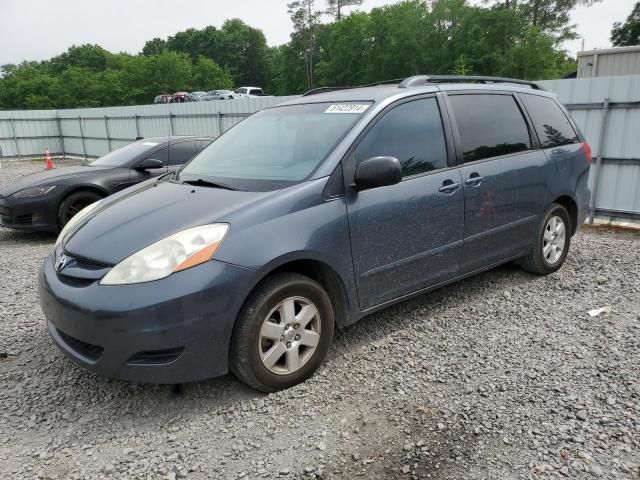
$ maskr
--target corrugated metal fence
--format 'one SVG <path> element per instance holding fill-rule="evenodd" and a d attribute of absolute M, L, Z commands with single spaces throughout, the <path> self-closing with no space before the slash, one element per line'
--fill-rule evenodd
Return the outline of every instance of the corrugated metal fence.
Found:
<path fill-rule="evenodd" d="M 216 137 L 252 113 L 295 97 L 265 97 L 259 98 L 175 104 L 66 110 L 12 111 L 0 112 L 0 147 L 2 156 L 18 158 L 35 155 L 42 156 L 46 146 L 53 154 L 98 157 L 142 137 L 189 134 Z"/>
<path fill-rule="evenodd" d="M 280 103 L 294 97 L 268 97 L 253 99 L 188 103 L 180 104 L 49 111 L 24 111 L 0 112 L 0 155 L 15 157 L 42 154 L 47 145 L 53 153 L 97 157 L 141 137 L 187 134 L 217 136 L 255 111 Z M 596 160 L 591 172 L 591 182 L 593 194 L 592 214 L 620 217 L 640 218 L 640 75 L 545 81 L 541 83 L 545 88 L 558 94 L 559 98 L 568 108 L 590 143 Z"/>
<path fill-rule="evenodd" d="M 630 76 L 620 76 L 546 81 L 541 83 L 546 89 L 556 93 L 560 101 L 564 103 L 590 143 L 596 161 L 591 170 L 590 180 L 592 191 L 592 214 L 620 218 L 640 218 L 640 74 Z"/>

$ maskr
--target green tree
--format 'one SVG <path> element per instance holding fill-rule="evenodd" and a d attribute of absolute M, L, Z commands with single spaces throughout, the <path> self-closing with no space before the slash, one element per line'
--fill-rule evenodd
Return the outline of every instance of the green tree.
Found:
<path fill-rule="evenodd" d="M 328 5 L 327 12 L 328 14 L 333 16 L 337 22 L 342 19 L 342 12 L 345 7 L 354 6 L 360 6 L 365 0 L 327 0 Z"/>
<path fill-rule="evenodd" d="M 627 46 L 640 45 L 640 2 L 636 2 L 636 3 L 630 15 L 629 15 L 624 23 L 618 22 L 614 23 L 611 33 L 611 41 L 614 46 Z"/>
<path fill-rule="evenodd" d="M 579 6 L 590 6 L 603 0 L 496 0 L 498 5 L 516 10 L 526 18 L 529 26 L 536 27 L 542 31 L 553 36 L 555 40 L 559 42 L 563 40 L 576 38 L 575 25 L 570 25 L 570 12 Z"/>
<path fill-rule="evenodd" d="M 318 27 L 320 23 L 321 12 L 315 8 L 315 0 L 296 0 L 288 4 L 288 10 L 294 29 L 292 36 L 292 44 L 304 61 L 308 88 L 309 90 L 314 88 L 315 53 L 316 45 L 316 35 Z"/>
<path fill-rule="evenodd" d="M 202 90 L 206 91 L 214 89 L 232 89 L 234 84 L 231 75 L 212 60 L 201 55 L 193 66 L 192 87 L 195 90 Z"/>
<path fill-rule="evenodd" d="M 142 54 L 146 56 L 157 55 L 163 53 L 167 48 L 167 42 L 164 40 L 156 37 L 146 42 L 142 50 Z"/>
<path fill-rule="evenodd" d="M 100 71 L 105 69 L 109 58 L 112 54 L 101 47 L 97 45 L 86 44 L 79 46 L 72 46 L 64 53 L 51 59 L 48 63 L 52 71 L 59 73 L 71 67 L 85 68 L 94 71 Z"/>

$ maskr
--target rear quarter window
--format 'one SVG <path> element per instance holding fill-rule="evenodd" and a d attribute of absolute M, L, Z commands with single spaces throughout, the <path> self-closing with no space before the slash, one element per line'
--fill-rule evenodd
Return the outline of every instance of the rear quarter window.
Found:
<path fill-rule="evenodd" d="M 489 94 L 462 94 L 449 96 L 449 100 L 452 106 L 462 145 L 464 163 L 466 163 L 492 157 L 517 153 L 531 149 L 531 142 L 527 125 L 521 112 L 515 100 L 511 95 Z"/>
<path fill-rule="evenodd" d="M 532 120 L 535 129 L 541 144 L 542 148 L 549 148 L 579 142 L 578 136 L 571 123 L 556 101 L 551 98 L 537 95 L 525 94 L 519 94 L 524 105 Z"/>

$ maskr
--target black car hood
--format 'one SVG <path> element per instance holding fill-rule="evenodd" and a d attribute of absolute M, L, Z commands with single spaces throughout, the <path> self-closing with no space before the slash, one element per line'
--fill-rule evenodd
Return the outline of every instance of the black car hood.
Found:
<path fill-rule="evenodd" d="M 0 188 L 0 196 L 6 197 L 12 195 L 17 192 L 28 188 L 43 185 L 55 185 L 57 182 L 81 176 L 93 175 L 114 169 L 114 167 L 71 166 L 52 170 L 39 172 L 21 177 L 11 183 Z"/>
<path fill-rule="evenodd" d="M 254 192 L 234 191 L 217 188 L 195 186 L 166 181 L 164 182 L 147 182 L 115 196 L 107 198 L 78 230 L 65 242 L 65 251 L 76 257 L 81 257 L 109 265 L 115 265 L 137 251 L 166 237 L 188 228 L 218 222 L 227 222 L 234 213 L 273 194 L 273 192 Z"/>

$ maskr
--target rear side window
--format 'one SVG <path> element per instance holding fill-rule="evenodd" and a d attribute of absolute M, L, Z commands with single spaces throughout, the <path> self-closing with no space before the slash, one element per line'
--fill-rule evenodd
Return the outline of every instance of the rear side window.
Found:
<path fill-rule="evenodd" d="M 525 107 L 531 118 L 540 141 L 543 148 L 555 147 L 578 142 L 579 140 L 575 131 L 569 120 L 558 104 L 551 98 L 536 95 L 522 94 L 520 96 Z"/>
<path fill-rule="evenodd" d="M 354 155 L 356 164 L 368 158 L 379 156 L 392 156 L 398 158 L 401 164 L 404 177 L 415 175 L 446 167 L 447 163 L 447 155 L 443 127 L 439 109 L 436 101 L 433 97 L 405 103 L 388 112 L 373 127 L 366 135 L 355 150 Z"/>
<path fill-rule="evenodd" d="M 465 163 L 492 157 L 521 152 L 531 149 L 531 142 L 528 129 L 523 116 L 514 98 L 510 95 L 464 94 L 466 95 L 451 95 L 449 99 L 452 106 L 462 143 L 463 157 Z"/>

